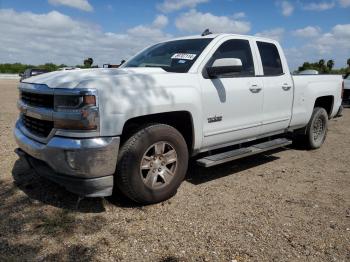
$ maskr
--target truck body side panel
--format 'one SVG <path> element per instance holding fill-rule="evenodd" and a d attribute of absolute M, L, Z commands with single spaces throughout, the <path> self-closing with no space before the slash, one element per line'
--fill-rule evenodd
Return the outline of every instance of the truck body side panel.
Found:
<path fill-rule="evenodd" d="M 290 126 L 292 129 L 295 128 L 302 127 L 307 125 L 311 117 L 315 103 L 316 99 L 320 97 L 327 96 L 332 96 L 334 103 L 332 107 L 332 111 L 330 117 L 334 117 L 336 114 L 341 104 L 341 89 L 342 81 L 341 76 L 333 75 L 301 75 L 299 76 L 292 76 L 294 83 L 294 96 L 292 116 Z"/>

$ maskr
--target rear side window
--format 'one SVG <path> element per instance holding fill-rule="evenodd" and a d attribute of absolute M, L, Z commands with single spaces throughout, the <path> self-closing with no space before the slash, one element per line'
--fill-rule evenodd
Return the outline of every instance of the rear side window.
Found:
<path fill-rule="evenodd" d="M 241 72 L 235 73 L 231 76 L 254 76 L 255 74 L 253 59 L 251 50 L 250 45 L 248 40 L 234 39 L 236 40 L 229 40 L 225 42 L 217 49 L 212 58 L 209 64 L 211 66 L 214 60 L 224 58 L 237 58 L 241 60 L 243 68 Z"/>
<path fill-rule="evenodd" d="M 258 47 L 260 54 L 262 62 L 264 74 L 266 76 L 274 76 L 283 74 L 283 70 L 281 61 L 279 53 L 277 48 L 274 44 L 263 42 L 257 42 Z"/>

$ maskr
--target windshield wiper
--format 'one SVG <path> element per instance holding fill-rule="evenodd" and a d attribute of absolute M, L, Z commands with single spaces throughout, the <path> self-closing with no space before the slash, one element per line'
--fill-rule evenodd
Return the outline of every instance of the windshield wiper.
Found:
<path fill-rule="evenodd" d="M 156 67 L 160 68 L 164 68 L 162 66 L 158 65 L 146 65 L 143 67 L 153 67 L 158 68 Z"/>

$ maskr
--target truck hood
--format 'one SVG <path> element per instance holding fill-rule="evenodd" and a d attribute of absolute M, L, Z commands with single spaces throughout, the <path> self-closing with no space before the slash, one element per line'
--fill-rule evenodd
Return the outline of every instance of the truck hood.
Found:
<path fill-rule="evenodd" d="M 140 76 L 149 76 L 155 74 L 167 74 L 167 72 L 160 68 L 122 68 L 118 69 L 114 68 L 98 68 L 94 69 L 81 69 L 61 71 L 57 71 L 43 74 L 31 77 L 24 80 L 21 82 L 27 83 L 38 84 L 42 84 L 46 85 L 51 88 L 67 88 L 72 89 L 77 87 L 81 85 L 85 82 L 92 82 L 98 80 L 115 80 L 115 78 L 123 77 Z"/>

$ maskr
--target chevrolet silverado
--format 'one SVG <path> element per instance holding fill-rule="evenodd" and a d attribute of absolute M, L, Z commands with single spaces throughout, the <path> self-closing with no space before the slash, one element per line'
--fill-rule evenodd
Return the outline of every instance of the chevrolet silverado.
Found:
<path fill-rule="evenodd" d="M 54 181 L 80 196 L 99 197 L 112 195 L 116 187 L 132 200 L 144 204 L 160 202 L 173 196 L 184 179 L 190 156 L 200 165 L 209 167 L 290 144 L 293 138 L 301 139 L 306 147 L 313 149 L 319 148 L 326 138 L 328 121 L 338 115 L 341 110 L 342 77 L 334 75 L 291 75 L 282 49 L 278 42 L 266 38 L 228 34 L 204 34 L 206 35 L 180 38 L 158 43 L 143 50 L 127 61 L 119 68 L 102 68 L 52 72 L 24 79 L 19 85 L 20 98 L 18 104 L 20 115 L 14 130 L 14 135 L 19 146 L 17 152 L 21 157 L 25 157 L 38 174 Z"/>

